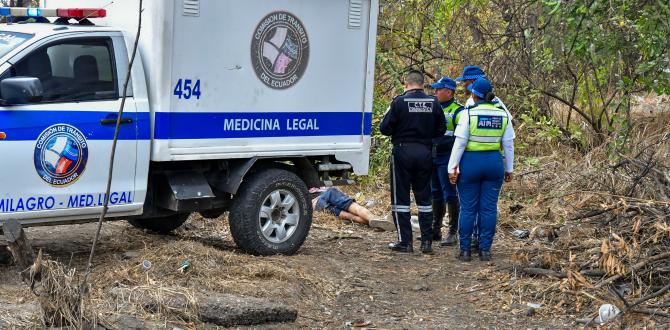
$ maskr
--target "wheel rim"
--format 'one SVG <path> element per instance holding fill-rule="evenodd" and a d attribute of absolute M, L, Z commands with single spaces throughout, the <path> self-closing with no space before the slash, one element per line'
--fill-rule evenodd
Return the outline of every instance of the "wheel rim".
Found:
<path fill-rule="evenodd" d="M 273 243 L 282 243 L 289 239 L 295 232 L 298 226 L 300 219 L 300 206 L 294 194 L 286 190 L 280 189 L 272 192 L 267 196 L 261 206 L 259 214 L 259 223 L 262 234 L 267 240 Z"/>

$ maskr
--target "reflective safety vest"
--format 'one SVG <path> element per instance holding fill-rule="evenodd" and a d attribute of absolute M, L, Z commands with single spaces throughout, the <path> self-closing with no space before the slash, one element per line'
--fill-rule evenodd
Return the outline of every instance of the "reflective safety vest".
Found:
<path fill-rule="evenodd" d="M 442 109 L 445 115 L 447 130 L 445 133 L 446 136 L 454 136 L 455 128 L 458 122 L 456 116 L 456 111 L 463 106 L 458 103 L 458 102 L 454 101 L 448 106 Z"/>
<path fill-rule="evenodd" d="M 469 136 L 465 151 L 493 151 L 501 149 L 501 141 L 509 121 L 508 115 L 506 111 L 490 103 L 484 103 L 468 109 L 469 121 L 470 125 L 469 130 Z"/>

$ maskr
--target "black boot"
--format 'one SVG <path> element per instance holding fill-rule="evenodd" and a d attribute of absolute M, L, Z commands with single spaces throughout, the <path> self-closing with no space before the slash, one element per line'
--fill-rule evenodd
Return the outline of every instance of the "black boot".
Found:
<path fill-rule="evenodd" d="M 457 257 L 457 259 L 465 262 L 470 262 L 471 260 L 471 252 L 469 251 L 464 251 L 462 249 Z"/>
<path fill-rule="evenodd" d="M 399 242 L 395 242 L 397 243 L 390 243 L 387 247 L 393 251 L 405 253 L 409 253 L 413 252 L 413 247 L 412 245 Z"/>
<path fill-rule="evenodd" d="M 442 240 L 441 230 L 443 223 L 443 219 L 445 215 L 446 210 L 444 202 L 439 201 L 433 201 L 432 205 L 433 209 L 433 229 L 432 240 L 438 242 Z"/>
<path fill-rule="evenodd" d="M 449 232 L 447 238 L 440 244 L 443 246 L 452 246 L 458 244 L 458 227 L 460 210 L 460 206 L 459 201 L 447 202 L 449 217 Z"/>
<path fill-rule="evenodd" d="M 491 252 L 489 251 L 479 251 L 479 257 L 480 261 L 491 261 Z"/>
<path fill-rule="evenodd" d="M 432 245 L 432 241 L 422 241 L 421 246 L 421 252 L 425 254 L 432 254 L 433 252 Z"/>

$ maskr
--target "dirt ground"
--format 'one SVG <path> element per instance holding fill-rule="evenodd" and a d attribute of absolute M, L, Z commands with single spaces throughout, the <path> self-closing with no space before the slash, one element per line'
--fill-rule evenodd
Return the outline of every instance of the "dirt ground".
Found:
<path fill-rule="evenodd" d="M 347 329 L 355 325 L 380 329 L 549 329 L 576 328 L 573 318 L 549 313 L 531 313 L 526 303 L 498 290 L 504 283 L 497 282 L 491 274 L 507 267 L 511 254 L 500 244 L 494 247 L 494 261 L 487 263 L 477 261 L 463 263 L 455 259 L 456 247 L 437 247 L 435 255 L 421 255 L 416 244 L 414 254 L 396 254 L 386 248 L 387 243 L 394 241 L 395 233 L 379 232 L 369 228 L 341 222 L 325 214 L 316 214 L 309 238 L 296 256 L 252 257 L 237 250 L 228 231 L 225 216 L 218 219 L 207 219 L 194 215 L 184 227 L 172 236 L 153 235 L 134 228 L 122 221 L 105 224 L 96 260 L 90 303 L 102 319 L 121 313 L 132 313 L 141 318 L 184 328 L 201 328 L 206 326 L 168 314 L 151 314 L 136 307 L 120 304 L 110 297 L 109 290 L 119 285 L 149 289 L 182 288 L 186 290 L 231 293 L 264 298 L 298 309 L 298 320 L 291 324 L 272 324 L 254 328 L 280 329 L 309 328 Z M 81 271 L 85 265 L 95 224 L 32 228 L 26 230 L 35 247 L 43 249 L 51 259 L 56 259 Z M 0 322 L 16 328 L 40 328 L 40 323 L 34 309 L 26 309 L 35 299 L 17 278 L 15 267 L 0 266 Z M 193 268 L 185 274 L 176 271 L 183 260 L 189 260 Z M 146 272 L 139 267 L 143 260 L 152 260 L 153 267 Z"/>

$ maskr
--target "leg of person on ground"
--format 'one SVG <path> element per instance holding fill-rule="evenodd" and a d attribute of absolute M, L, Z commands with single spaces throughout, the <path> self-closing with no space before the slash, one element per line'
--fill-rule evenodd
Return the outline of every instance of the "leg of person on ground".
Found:
<path fill-rule="evenodd" d="M 341 211 L 339 214 L 339 218 L 343 220 L 353 221 L 354 222 L 365 225 L 368 225 L 368 221 L 352 213 L 345 211 Z"/>
<path fill-rule="evenodd" d="M 363 207 L 355 203 L 354 199 L 346 195 L 336 188 L 331 187 L 324 192 L 312 201 L 314 210 L 327 210 L 334 215 L 343 220 L 353 221 L 360 224 L 369 225 L 369 222 L 372 218 L 371 213 Z"/>
<path fill-rule="evenodd" d="M 346 210 L 348 211 L 347 212 L 351 213 L 365 221 L 366 224 L 370 224 L 368 223 L 375 218 L 373 214 L 366 208 L 355 202 L 353 202 Z"/>

